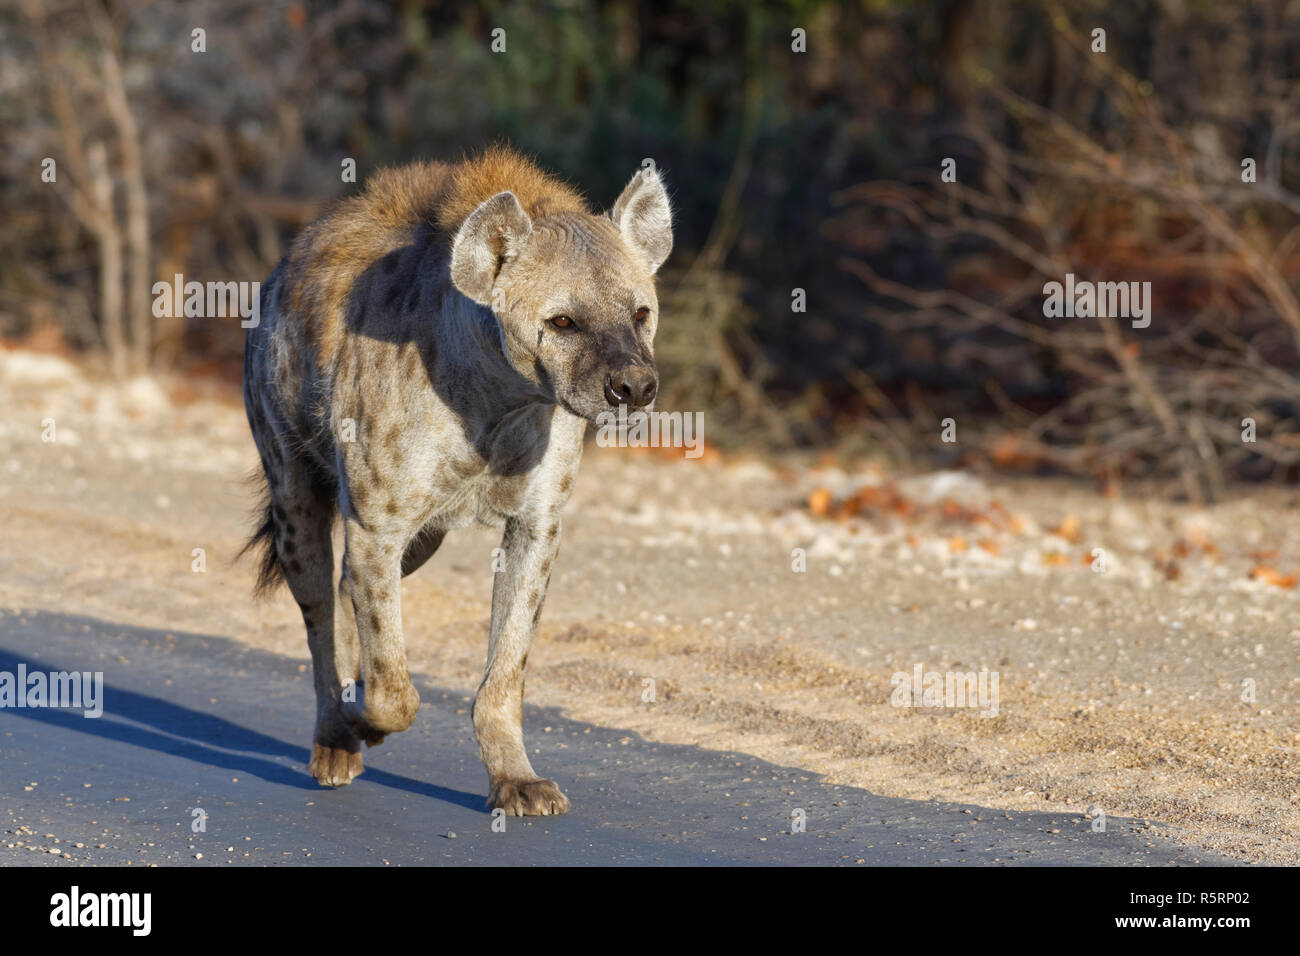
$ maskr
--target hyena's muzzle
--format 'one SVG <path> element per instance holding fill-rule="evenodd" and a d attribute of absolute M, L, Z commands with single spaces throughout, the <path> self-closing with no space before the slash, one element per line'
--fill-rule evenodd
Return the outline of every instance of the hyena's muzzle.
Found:
<path fill-rule="evenodd" d="M 616 408 L 621 405 L 626 405 L 632 408 L 641 408 L 650 404 L 657 394 L 658 380 L 654 367 L 641 363 L 626 365 L 606 376 L 604 391 L 605 397 L 611 406 Z"/>

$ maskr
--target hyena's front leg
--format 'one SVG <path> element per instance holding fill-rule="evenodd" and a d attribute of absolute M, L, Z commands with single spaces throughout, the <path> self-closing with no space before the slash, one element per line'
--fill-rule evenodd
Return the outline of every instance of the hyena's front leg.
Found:
<path fill-rule="evenodd" d="M 546 593 L 551 567 L 559 543 L 560 519 L 558 514 L 509 519 L 503 539 L 505 569 L 497 573 L 493 591 L 490 640 L 485 675 L 476 695 L 473 710 L 475 734 L 490 781 L 489 805 L 512 815 L 540 815 L 565 813 L 570 803 L 554 781 L 538 778 L 528 759 L 522 738 L 522 714 L 525 664 Z"/>
<path fill-rule="evenodd" d="M 407 729 L 414 720 L 419 706 L 419 695 L 409 676 L 402 628 L 400 594 L 401 562 L 405 542 L 395 535 L 367 529 L 352 516 L 346 519 L 346 588 L 350 593 L 360 648 L 360 667 L 364 682 L 364 692 L 352 701 L 344 700 L 342 711 L 356 733 L 370 744 L 379 743 L 388 734 Z"/>

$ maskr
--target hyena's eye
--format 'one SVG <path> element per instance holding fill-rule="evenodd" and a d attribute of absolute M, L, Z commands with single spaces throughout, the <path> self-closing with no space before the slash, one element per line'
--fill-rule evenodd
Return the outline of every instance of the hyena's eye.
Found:
<path fill-rule="evenodd" d="M 634 316 L 635 322 L 642 323 L 647 320 L 650 311 L 648 307 L 641 307 L 636 310 Z"/>
<path fill-rule="evenodd" d="M 548 320 L 556 329 L 568 329 L 574 326 L 573 320 L 568 315 L 558 315 Z"/>

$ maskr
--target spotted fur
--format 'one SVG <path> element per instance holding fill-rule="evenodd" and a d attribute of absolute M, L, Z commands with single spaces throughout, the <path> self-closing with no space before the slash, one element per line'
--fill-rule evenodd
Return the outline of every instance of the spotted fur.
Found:
<path fill-rule="evenodd" d="M 554 782 L 536 775 L 521 739 L 524 669 L 559 542 L 562 510 L 577 474 L 586 424 L 618 404 L 648 405 L 657 387 L 652 345 L 659 312 L 653 276 L 671 248 L 671 210 L 660 178 L 653 170 L 637 173 L 608 213 L 592 214 L 575 191 L 511 150 L 494 149 L 460 164 L 420 163 L 376 173 L 363 193 L 345 200 L 304 230 L 263 286 L 260 324 L 247 333 L 244 400 L 266 482 L 267 506 L 249 547 L 264 549 L 258 585 L 266 589 L 284 579 L 302 611 L 313 661 L 318 716 L 309 771 L 325 786 L 347 785 L 362 770 L 361 743 L 374 744 L 412 724 L 420 702 L 407 668 L 400 604 L 400 579 L 425 563 L 450 531 L 474 522 L 503 526 L 504 569 L 495 574 L 487 665 L 472 711 L 476 737 L 489 776 L 489 803 L 513 814 L 560 813 L 569 803 Z M 332 529 L 342 519 L 344 552 L 335 586 Z"/>

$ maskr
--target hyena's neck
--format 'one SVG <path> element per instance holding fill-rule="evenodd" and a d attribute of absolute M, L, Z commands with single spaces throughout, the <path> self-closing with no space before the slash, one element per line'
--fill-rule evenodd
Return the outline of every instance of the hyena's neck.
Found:
<path fill-rule="evenodd" d="M 530 405 L 553 405 L 554 401 L 545 384 L 533 376 L 521 373 L 507 357 L 507 350 L 519 347 L 507 340 L 500 322 L 490 310 L 473 302 L 453 289 L 448 289 L 439 314 L 430 327 L 436 356 L 433 386 L 445 403 L 463 417 L 480 420 L 503 417 Z"/>

